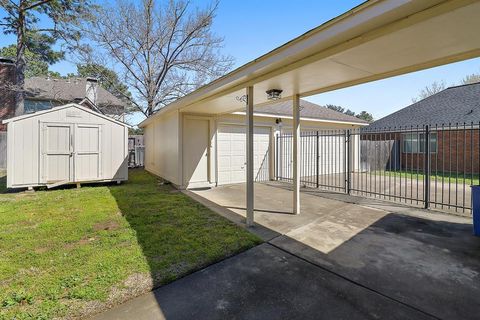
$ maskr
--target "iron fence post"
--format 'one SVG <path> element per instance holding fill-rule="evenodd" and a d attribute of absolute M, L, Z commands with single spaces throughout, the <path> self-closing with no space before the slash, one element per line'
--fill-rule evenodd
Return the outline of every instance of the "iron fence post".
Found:
<path fill-rule="evenodd" d="M 424 208 L 427 209 L 429 208 L 430 196 L 430 132 L 429 127 L 430 126 L 426 125 L 424 135 L 425 135 L 424 144 L 425 142 L 424 151 Z"/>
<path fill-rule="evenodd" d="M 317 129 L 316 134 L 316 188 L 319 188 L 319 152 L 319 132 Z"/>

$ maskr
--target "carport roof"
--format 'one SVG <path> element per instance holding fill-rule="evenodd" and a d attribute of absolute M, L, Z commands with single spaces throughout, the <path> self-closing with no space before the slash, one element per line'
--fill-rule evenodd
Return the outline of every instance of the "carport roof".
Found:
<path fill-rule="evenodd" d="M 302 35 L 264 55 L 240 67 L 163 108 L 140 124 L 142 126 L 164 113 L 173 111 L 188 112 L 199 114 L 223 114 L 244 110 L 245 104 L 236 98 L 245 94 L 245 87 L 253 86 L 253 101 L 256 106 L 267 103 L 265 91 L 271 89 L 282 89 L 283 100 L 291 99 L 295 94 L 303 97 L 437 66 L 480 56 L 480 38 L 477 34 L 480 27 L 480 0 L 424 0 L 420 1 L 400 0 L 370 0 Z"/>

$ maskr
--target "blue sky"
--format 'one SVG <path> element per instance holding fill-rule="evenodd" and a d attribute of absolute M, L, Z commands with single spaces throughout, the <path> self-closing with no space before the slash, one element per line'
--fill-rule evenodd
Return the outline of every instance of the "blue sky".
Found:
<path fill-rule="evenodd" d="M 333 1 L 329 0 L 275 0 L 244 0 L 240 1 L 222 0 L 213 27 L 215 33 L 225 38 L 224 53 L 231 55 L 235 58 L 235 68 L 242 65 L 354 7 L 364 1 L 352 0 Z M 435 81 L 443 80 L 449 85 L 457 84 L 465 75 L 480 72 L 480 58 L 462 62 L 357 86 L 309 97 L 307 100 L 320 104 L 334 104 L 343 106 L 357 112 L 364 110 L 371 112 L 376 120 L 410 104 L 412 97 L 416 96 L 421 89 Z M 75 66 L 67 62 L 61 62 L 51 67 L 62 74 L 76 71 Z M 0 46 L 11 44 L 15 41 L 14 37 L 1 35 Z M 209 1 L 192 0 L 195 5 L 204 6 Z M 140 121 L 141 117 L 133 117 L 130 121 L 134 124 Z"/>

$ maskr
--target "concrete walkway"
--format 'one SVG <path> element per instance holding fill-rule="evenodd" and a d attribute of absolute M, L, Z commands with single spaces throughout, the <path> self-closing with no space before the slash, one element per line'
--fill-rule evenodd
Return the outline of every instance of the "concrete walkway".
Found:
<path fill-rule="evenodd" d="M 292 255 L 269 244 L 264 244 L 248 251 L 209 267 L 161 288 L 152 293 L 135 299 L 109 312 L 100 315 L 94 319 L 122 320 L 133 319 L 139 320 L 166 319 L 379 319 L 433 319 L 433 318 L 363 287 L 356 285 Z"/>
<path fill-rule="evenodd" d="M 256 183 L 256 226 L 251 230 L 263 238 L 267 243 L 202 270 L 96 317 L 96 319 L 291 319 L 376 319 L 380 318 L 397 319 L 477 319 L 480 312 L 480 240 L 472 236 L 469 219 L 425 212 L 400 207 L 352 203 L 305 192 L 301 193 L 302 213 L 296 216 L 290 215 L 292 194 L 287 188 Z M 238 224 L 243 225 L 244 205 L 244 185 L 240 184 L 187 193 L 194 198 Z"/>

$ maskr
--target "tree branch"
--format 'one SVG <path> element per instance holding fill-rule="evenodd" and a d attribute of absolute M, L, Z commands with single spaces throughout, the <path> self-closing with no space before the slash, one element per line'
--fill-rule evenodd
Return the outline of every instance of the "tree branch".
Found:
<path fill-rule="evenodd" d="M 51 0 L 42 0 L 36 3 L 34 3 L 26 7 L 22 8 L 23 11 L 28 11 L 35 8 L 43 5 L 49 2 L 51 2 Z"/>

